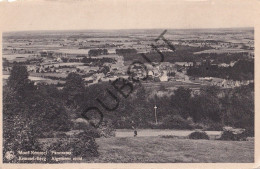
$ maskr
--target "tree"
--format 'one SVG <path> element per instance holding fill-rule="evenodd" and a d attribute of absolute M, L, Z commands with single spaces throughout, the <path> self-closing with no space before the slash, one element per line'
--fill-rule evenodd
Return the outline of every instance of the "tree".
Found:
<path fill-rule="evenodd" d="M 10 87 L 19 94 L 23 96 L 26 96 L 24 95 L 28 94 L 33 91 L 34 87 L 34 86 L 33 82 L 28 79 L 29 73 L 28 74 L 26 66 L 19 65 L 15 64 L 12 69 L 11 72 L 11 73 L 8 79 L 7 85 Z"/>
<path fill-rule="evenodd" d="M 78 102 L 81 102 L 83 100 L 85 88 L 84 81 L 80 75 L 76 73 L 71 73 L 67 76 L 66 81 L 66 82 L 63 89 L 64 96 L 67 100 L 67 104 L 69 105 L 73 105 L 75 106 L 79 105 Z"/>
<path fill-rule="evenodd" d="M 109 71 L 110 73 L 110 67 L 108 66 L 104 66 L 101 70 L 101 72 L 103 72 L 105 76 Z"/>
<path fill-rule="evenodd" d="M 89 56 L 94 56 L 103 55 L 107 55 L 108 54 L 108 50 L 106 49 L 90 49 L 88 53 Z"/>
<path fill-rule="evenodd" d="M 224 121 L 225 125 L 229 125 L 235 127 L 244 128 L 248 131 L 249 131 L 251 136 L 255 135 L 254 134 L 254 89 L 252 86 L 248 85 L 249 86 L 244 86 L 236 88 L 230 92 L 225 94 L 225 99 L 223 102 L 225 101 L 224 107 L 225 111 Z"/>
<path fill-rule="evenodd" d="M 194 122 L 199 122 L 203 120 L 204 119 L 206 119 L 205 114 L 204 116 L 202 109 L 203 99 L 200 95 L 196 95 L 192 98 L 191 99 L 189 107 L 190 109 L 189 116 L 191 116 Z"/>
<path fill-rule="evenodd" d="M 14 151 L 16 154 L 18 150 L 25 151 L 29 151 L 33 150 L 35 151 L 40 150 L 39 145 L 36 139 L 37 137 L 36 132 L 33 130 L 32 123 L 33 122 L 28 119 L 28 114 L 30 115 L 31 114 L 26 111 L 27 106 L 22 103 L 20 98 L 17 97 L 17 92 L 16 92 L 11 88 L 7 86 L 4 86 L 3 99 L 3 140 L 4 150 L 3 148 L 4 153 L 8 151 Z"/>
<path fill-rule="evenodd" d="M 189 111 L 188 106 L 190 102 L 191 96 L 191 90 L 187 88 L 181 87 L 178 88 L 178 89 L 174 91 L 174 96 L 172 98 L 172 102 L 175 108 L 177 108 L 177 109 L 182 117 L 187 118 L 189 114 Z"/>
<path fill-rule="evenodd" d="M 202 108 L 201 113 L 208 119 L 213 121 L 214 122 L 220 122 L 221 118 L 221 105 L 219 97 L 219 91 L 220 93 L 219 87 L 213 86 L 208 86 L 201 89 L 201 95 L 200 99 L 201 103 L 200 102 Z"/>

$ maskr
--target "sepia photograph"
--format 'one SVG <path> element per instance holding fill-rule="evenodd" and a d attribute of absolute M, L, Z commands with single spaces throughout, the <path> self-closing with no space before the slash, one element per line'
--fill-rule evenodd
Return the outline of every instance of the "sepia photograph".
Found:
<path fill-rule="evenodd" d="M 2 163 L 51 164 L 76 163 L 255 163 L 255 28 L 250 19 L 241 25 L 241 20 L 250 15 L 244 15 L 238 20 L 233 19 L 241 16 L 237 13 L 231 16 L 236 10 L 222 14 L 230 17 L 223 21 L 223 16 L 217 17 L 219 11 L 210 6 L 207 10 L 213 10 L 212 24 L 203 15 L 199 25 L 187 11 L 186 7 L 184 12 L 176 11 L 186 21 L 173 20 L 174 24 L 163 25 L 158 23 L 170 22 L 167 17 L 160 21 L 153 15 L 156 22 L 146 22 L 142 25 L 134 24 L 136 17 L 128 23 L 113 27 L 113 19 L 104 23 L 111 22 L 106 29 L 102 29 L 103 21 L 108 17 L 93 17 L 92 12 L 85 11 L 86 15 L 100 20 L 91 23 L 99 23 L 88 27 L 88 19 L 84 24 L 80 18 L 78 26 L 58 23 L 56 26 L 34 27 L 37 23 L 43 22 L 50 23 L 54 21 L 46 21 L 47 17 L 33 21 L 27 18 L 19 29 L 13 29 L 18 22 L 9 25 L 9 29 L 2 31 Z M 14 6 L 5 10 L 17 9 L 16 15 L 24 11 Z M 176 2 L 179 6 L 189 6 L 191 2 L 186 1 L 180 4 Z M 251 8 L 251 4 L 245 4 L 244 12 Z M 117 6 L 116 1 L 112 1 L 112 10 Z M 241 9 L 239 4 L 233 8 Z M 127 8 L 132 9 L 130 2 Z M 78 17 L 85 18 L 82 13 Z M 63 12 L 57 10 L 55 14 Z M 208 2 L 198 2 L 203 4 Z M 69 23 L 74 23 L 69 19 Z M 51 4 L 56 2 L 47 2 Z"/>

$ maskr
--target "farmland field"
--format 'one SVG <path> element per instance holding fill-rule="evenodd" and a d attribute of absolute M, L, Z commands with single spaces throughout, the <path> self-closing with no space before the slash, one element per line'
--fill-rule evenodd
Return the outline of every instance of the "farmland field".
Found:
<path fill-rule="evenodd" d="M 250 50 L 236 49 L 209 49 L 211 50 L 206 50 L 198 52 L 193 53 L 195 54 L 208 53 L 233 53 L 246 52 L 250 52 Z"/>
<path fill-rule="evenodd" d="M 186 87 L 193 88 L 197 88 L 202 86 L 202 84 L 191 83 L 185 82 L 171 81 L 167 81 L 169 82 L 143 82 L 142 85 L 146 88 L 150 89 L 151 88 L 160 88 L 162 86 L 166 88 L 174 88 L 172 87 L 176 88 L 181 86 Z"/>
<path fill-rule="evenodd" d="M 5 58 L 10 61 L 25 61 L 29 59 L 29 58 L 33 58 L 34 56 L 34 54 L 10 54 L 8 55 L 3 55 L 3 58 Z"/>

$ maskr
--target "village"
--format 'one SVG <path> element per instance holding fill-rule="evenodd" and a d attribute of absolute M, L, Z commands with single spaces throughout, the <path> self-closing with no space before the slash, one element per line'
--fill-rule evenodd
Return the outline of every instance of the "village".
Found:
<path fill-rule="evenodd" d="M 139 60 L 142 54 L 148 54 L 156 58 L 156 50 L 163 54 L 166 54 L 166 59 L 155 67 L 148 63 L 144 63 L 147 70 L 146 73 L 142 67 L 134 67 L 135 76 L 147 76 L 144 85 L 151 88 L 161 85 L 169 92 L 173 92 L 176 88 L 181 86 L 190 88 L 193 93 L 198 93 L 202 86 L 216 86 L 223 89 L 227 89 L 246 85 L 253 83 L 253 79 L 234 79 L 226 77 L 221 77 L 202 75 L 194 75 L 189 73 L 190 70 L 206 68 L 210 65 L 214 69 L 231 69 L 242 58 L 248 60 L 254 59 L 254 44 L 250 32 L 246 31 L 239 35 L 240 42 L 230 34 L 226 34 L 226 41 L 220 40 L 218 36 L 214 33 L 202 34 L 203 36 L 194 37 L 193 33 L 188 31 L 182 32 L 172 33 L 168 30 L 167 37 L 168 41 L 176 48 L 177 52 L 173 55 L 173 51 L 162 41 L 154 41 L 159 32 L 150 33 L 126 32 L 123 31 L 115 36 L 115 32 L 110 32 L 109 36 L 104 36 L 103 32 L 94 33 L 90 32 L 77 32 L 79 33 L 63 32 L 61 33 L 53 32 L 50 37 L 47 32 L 40 35 L 32 33 L 16 33 L 16 35 L 8 34 L 4 36 L 3 57 L 3 79 L 5 84 L 14 63 L 26 66 L 29 73 L 29 78 L 37 84 L 41 83 L 54 84 L 61 90 L 69 73 L 78 73 L 83 79 L 87 87 L 96 84 L 104 82 L 111 82 L 118 78 L 130 79 L 127 73 L 130 64 L 135 60 Z M 218 59 L 221 55 L 232 58 L 227 61 Z M 156 49 L 151 46 L 151 44 L 156 45 Z"/>
<path fill-rule="evenodd" d="M 81 75 L 85 82 L 86 87 L 100 82 L 112 81 L 118 78 L 129 78 L 127 74 L 127 69 L 130 63 L 129 58 L 127 61 L 128 54 L 122 54 L 122 51 L 130 52 L 130 55 L 152 53 L 156 50 L 150 46 L 156 36 L 153 34 L 142 34 L 141 38 L 139 34 L 135 34 L 126 35 L 123 31 L 121 36 L 103 36 L 102 32 L 93 35 L 81 32 L 77 34 L 71 34 L 65 31 L 64 35 L 54 33 L 51 37 L 41 38 L 44 34 L 40 36 L 32 34 L 17 35 L 15 40 L 11 35 L 4 36 L 3 57 L 3 76 L 5 81 L 8 77 L 12 66 L 15 63 L 26 65 L 31 79 L 37 83 L 58 84 L 61 89 L 68 74 L 73 72 Z M 207 59 L 196 61 L 178 61 L 174 62 L 168 61 L 164 61 L 155 67 L 145 63 L 148 70 L 146 82 L 153 83 L 168 82 L 174 85 L 174 82 L 186 84 L 192 88 L 197 89 L 198 85 L 202 86 L 206 85 L 217 86 L 221 88 L 229 88 L 238 87 L 242 85 L 247 85 L 254 80 L 237 80 L 214 77 L 200 77 L 188 76 L 187 71 L 192 67 L 198 67 L 207 62 Z M 231 38 L 225 42 L 217 40 L 214 34 L 206 36 L 198 40 L 185 34 L 185 38 L 175 35 L 169 33 L 168 38 L 173 45 L 183 48 L 188 48 L 200 49 L 203 51 L 194 50 L 194 55 L 212 53 L 217 53 L 220 48 L 227 53 L 241 52 L 245 58 L 254 59 L 253 51 L 254 47 L 252 40 L 248 38 L 249 34 L 243 35 L 249 40 L 243 39 L 243 43 L 237 41 Z M 208 61 L 213 66 L 229 68 L 234 66 L 237 60 L 232 61 L 229 63 L 215 63 L 214 58 Z M 157 41 L 155 44 L 158 50 L 163 53 L 172 52 L 163 42 Z M 136 74 L 142 76 L 144 72 L 141 67 L 135 69 Z M 99 50 L 104 52 L 94 54 Z"/>

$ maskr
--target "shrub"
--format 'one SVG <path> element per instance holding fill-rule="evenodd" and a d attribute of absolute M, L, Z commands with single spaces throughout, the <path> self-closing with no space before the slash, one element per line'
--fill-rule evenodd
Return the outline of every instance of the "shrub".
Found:
<path fill-rule="evenodd" d="M 92 126 L 91 125 L 84 122 L 77 122 L 76 124 L 75 122 L 73 129 L 76 130 L 84 131 L 84 132 L 88 133 L 88 135 L 95 138 L 99 138 L 100 136 L 100 135 L 97 129 Z"/>
<path fill-rule="evenodd" d="M 245 131 L 239 134 L 235 134 L 234 132 L 230 131 L 223 131 L 221 136 L 219 140 L 235 141 L 245 141 L 247 137 L 247 132 Z"/>
<path fill-rule="evenodd" d="M 246 136 L 247 137 L 254 137 L 255 135 L 254 128 L 252 127 L 253 128 L 246 129 L 244 132 L 244 133 Z"/>
<path fill-rule="evenodd" d="M 116 123 L 114 123 L 116 128 L 119 129 L 132 129 L 132 125 L 133 125 L 129 120 L 118 119 L 118 120 L 114 122 Z"/>
<path fill-rule="evenodd" d="M 79 155 L 83 157 L 90 157 L 94 156 L 95 157 L 99 155 L 98 150 L 98 146 L 96 142 L 94 137 L 89 136 L 89 133 L 85 132 L 81 132 L 83 133 L 79 133 L 75 142 L 76 146 L 75 148 L 74 146 L 73 154 L 75 155 Z M 83 152 L 82 150 L 83 148 Z"/>
<path fill-rule="evenodd" d="M 51 132 L 45 132 L 39 133 L 38 137 L 41 138 L 51 138 L 55 137 L 53 131 Z"/>
<path fill-rule="evenodd" d="M 115 131 L 114 126 L 111 121 L 105 120 L 98 126 L 100 127 L 96 128 L 92 126 L 91 125 L 84 122 L 79 122 L 75 123 L 74 128 L 76 130 L 82 130 L 87 132 L 91 136 L 96 138 L 103 137 L 114 137 L 115 135 Z"/>
<path fill-rule="evenodd" d="M 115 135 L 115 130 L 113 125 L 111 121 L 103 121 L 100 126 L 99 126 L 97 130 L 99 135 L 99 137 L 114 137 Z"/>
<path fill-rule="evenodd" d="M 194 124 L 192 125 L 193 129 L 203 129 L 203 126 L 200 124 Z"/>
<path fill-rule="evenodd" d="M 89 128 L 89 124 L 87 124 L 84 122 L 74 122 L 73 128 L 71 129 L 76 130 L 84 130 Z"/>
<path fill-rule="evenodd" d="M 206 128 L 207 131 L 222 131 L 223 127 L 223 125 L 219 123 L 212 122 L 209 126 L 209 127 Z"/>
<path fill-rule="evenodd" d="M 95 141 L 95 138 L 91 136 L 89 136 L 89 133 L 85 132 L 81 132 L 83 133 L 80 133 L 73 138 L 66 138 L 60 139 L 52 144 L 51 145 L 48 149 L 47 160 L 48 158 L 47 162 L 53 162 L 55 161 L 51 161 L 51 156 L 52 156 L 50 152 L 52 151 L 61 152 L 71 152 L 70 158 L 77 157 L 81 157 L 84 159 L 88 159 L 92 157 L 96 157 L 99 155 L 98 150 L 98 146 Z"/>
<path fill-rule="evenodd" d="M 206 132 L 202 132 L 196 131 L 192 133 L 188 136 L 189 138 L 190 139 L 204 139 L 209 140 L 209 137 Z"/>
<path fill-rule="evenodd" d="M 221 135 L 220 140 L 236 140 L 235 135 L 235 133 L 234 135 L 232 131 L 223 131 Z"/>
<path fill-rule="evenodd" d="M 254 124 L 253 127 L 249 127 L 245 129 L 247 130 L 244 131 L 247 137 L 254 137 Z"/>
<path fill-rule="evenodd" d="M 6 154 L 10 154 L 10 152 L 12 152 L 11 154 L 15 156 L 14 157 L 13 159 L 9 159 L 9 158 L 5 156 L 5 157 L 3 160 L 4 162 L 9 163 L 9 162 L 14 163 L 21 163 L 25 162 L 27 163 L 34 162 L 29 160 L 27 161 L 19 161 L 18 158 L 18 151 L 25 151 L 23 152 L 32 151 L 42 151 L 42 150 L 41 146 L 36 137 L 36 133 L 31 131 L 33 130 L 30 127 L 26 126 L 25 125 L 20 133 L 15 133 L 15 134 L 11 136 L 11 133 L 5 133 L 3 140 L 3 154 L 9 156 Z"/>
<path fill-rule="evenodd" d="M 74 136 L 77 137 L 81 137 L 82 133 L 86 133 L 88 137 L 99 138 L 100 136 L 100 135 L 97 129 L 93 127 L 89 126 L 89 128 L 85 128 L 84 130 L 80 130 L 82 131 Z"/>
<path fill-rule="evenodd" d="M 191 120 L 186 120 L 182 117 L 179 115 L 174 115 L 172 116 L 168 116 L 163 119 L 163 122 L 160 126 L 160 128 L 165 128 L 180 129 L 193 129 L 192 125 L 190 121 Z"/>
<path fill-rule="evenodd" d="M 55 136 L 59 138 L 67 138 L 68 137 L 66 133 L 60 132 L 58 134 L 57 132 Z"/>
<path fill-rule="evenodd" d="M 162 135 L 161 138 L 179 138 L 177 136 L 169 135 Z"/>

